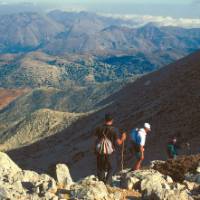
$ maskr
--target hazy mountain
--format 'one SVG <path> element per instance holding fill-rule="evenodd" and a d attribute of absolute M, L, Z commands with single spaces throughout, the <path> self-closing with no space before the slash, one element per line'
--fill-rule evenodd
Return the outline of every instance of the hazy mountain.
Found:
<path fill-rule="evenodd" d="M 31 51 L 38 48 L 43 45 L 54 37 L 59 33 L 64 31 L 65 30 L 62 24 L 57 23 L 46 16 L 46 15 L 33 12 L 26 12 L 24 13 L 19 13 L 7 15 L 1 15 L 0 18 L 0 53 L 9 52 L 24 52 Z"/>
<path fill-rule="evenodd" d="M 120 91 L 103 102 L 102 105 L 111 104 L 100 111 L 99 111 L 79 120 L 63 132 L 62 132 L 30 146 L 9 153 L 17 162 L 23 166 L 33 168 L 39 170 L 45 170 L 52 164 L 58 162 L 66 162 L 73 166 L 74 174 L 77 177 L 84 176 L 91 173 L 95 168 L 95 159 L 93 155 L 92 143 L 92 131 L 96 125 L 102 122 L 105 112 L 111 112 L 115 118 L 115 122 L 117 126 L 129 130 L 135 127 L 140 127 L 146 120 L 152 124 L 152 132 L 148 137 L 146 149 L 146 160 L 165 159 L 165 147 L 169 137 L 175 135 L 182 144 L 187 141 L 191 143 L 192 153 L 199 151 L 199 136 L 198 132 L 199 126 L 199 91 L 198 87 L 200 83 L 199 74 L 200 76 L 199 61 L 200 51 L 165 67 L 158 71 L 143 77 Z M 55 150 L 51 151 L 52 159 L 45 161 L 46 156 L 53 147 Z M 91 167 L 80 171 L 80 167 L 84 165 L 89 162 Z M 29 159 L 30 154 L 35 160 Z M 40 167 L 36 164 L 40 161 Z"/>
<path fill-rule="evenodd" d="M 133 55 L 138 52 L 148 54 L 163 52 L 169 56 L 174 53 L 178 54 L 179 57 L 183 56 L 199 48 L 200 44 L 199 43 L 200 29 L 186 29 L 175 27 L 159 27 L 151 23 L 139 28 L 131 28 L 130 26 L 133 21 L 101 16 L 93 13 L 83 12 L 78 13 L 57 11 L 53 11 L 45 15 L 34 12 L 19 13 L 0 16 L 0 52 L 26 52 L 37 49 L 41 49 L 46 52 L 56 55 L 70 53 L 89 53 L 93 55 L 117 55 L 124 54 Z"/>

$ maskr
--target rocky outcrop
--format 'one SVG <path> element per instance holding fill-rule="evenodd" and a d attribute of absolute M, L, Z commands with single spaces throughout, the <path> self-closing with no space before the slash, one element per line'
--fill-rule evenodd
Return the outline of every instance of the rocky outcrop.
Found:
<path fill-rule="evenodd" d="M 170 176 L 164 175 L 157 171 L 151 168 L 132 172 L 125 170 L 113 177 L 113 183 L 114 187 L 109 186 L 98 180 L 98 178 L 93 175 L 87 177 L 76 182 L 73 182 L 68 167 L 64 164 L 57 164 L 55 170 L 56 180 L 47 174 L 39 174 L 33 171 L 27 170 L 23 170 L 19 167 L 4 153 L 0 152 L 0 200 L 8 199 L 15 200 L 19 199 L 24 200 L 30 199 L 37 200 L 57 200 L 61 199 L 66 200 L 72 199 L 77 200 L 116 200 L 137 199 L 146 200 L 144 199 L 153 200 L 175 200 L 173 199 L 186 200 L 199 199 L 200 195 L 200 185 L 197 178 L 194 182 L 193 176 L 199 177 L 199 168 L 197 168 L 193 175 L 182 183 L 174 182 Z M 190 177 L 187 173 L 185 176 Z"/>
<path fill-rule="evenodd" d="M 151 168 L 150 169 L 134 171 L 135 172 L 129 172 L 126 170 L 120 173 L 121 179 L 121 186 L 126 189 L 133 190 L 138 190 L 142 195 L 142 199 L 163 200 L 161 199 L 170 200 L 178 199 L 181 200 L 200 199 L 200 189 L 199 176 L 200 178 L 199 167 L 200 163 L 197 163 L 199 157 L 197 156 L 187 156 L 179 158 L 176 160 L 170 160 L 165 162 L 163 161 L 156 161 L 152 162 L 151 167 L 157 168 L 161 170 L 158 166 L 164 166 L 164 170 L 174 167 L 174 171 L 180 170 L 180 166 L 189 166 L 185 168 L 185 174 L 183 174 L 184 179 L 181 183 L 176 181 L 176 174 L 172 174 L 173 176 L 171 177 L 166 173 L 163 174 L 156 170 Z M 190 162 L 182 163 L 183 162 L 190 159 Z M 114 177 L 114 181 L 117 179 Z M 168 164 L 171 163 L 171 166 Z M 166 165 L 168 166 L 166 169 Z M 173 164 L 176 163 L 177 165 Z"/>
<path fill-rule="evenodd" d="M 72 177 L 71 177 L 69 169 L 66 165 L 62 164 L 58 164 L 57 166 L 56 164 L 56 176 L 58 184 L 59 184 L 64 187 L 67 188 L 69 188 L 73 183 Z"/>

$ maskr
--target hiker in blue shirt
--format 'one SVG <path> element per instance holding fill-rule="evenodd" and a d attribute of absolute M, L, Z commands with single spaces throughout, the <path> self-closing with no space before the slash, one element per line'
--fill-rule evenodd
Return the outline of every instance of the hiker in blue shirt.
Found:
<path fill-rule="evenodd" d="M 146 141 L 146 136 L 151 130 L 151 125 L 149 123 L 145 123 L 144 126 L 144 128 L 138 129 L 133 129 L 131 133 L 132 147 L 136 158 L 136 162 L 132 170 L 137 170 L 141 168 L 141 165 L 144 159 L 144 153 L 145 149 L 144 148 Z"/>

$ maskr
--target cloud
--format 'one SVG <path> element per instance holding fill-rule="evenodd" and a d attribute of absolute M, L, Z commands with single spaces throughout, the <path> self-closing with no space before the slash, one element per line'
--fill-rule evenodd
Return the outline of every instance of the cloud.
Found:
<path fill-rule="evenodd" d="M 112 14 L 100 14 L 109 17 L 118 18 L 123 19 L 128 21 L 132 21 L 135 26 L 142 26 L 148 23 L 154 23 L 160 26 L 176 26 L 186 28 L 200 28 L 200 19 L 184 18 L 175 18 L 168 16 L 169 17 L 161 16 L 143 15 L 130 15 Z"/>

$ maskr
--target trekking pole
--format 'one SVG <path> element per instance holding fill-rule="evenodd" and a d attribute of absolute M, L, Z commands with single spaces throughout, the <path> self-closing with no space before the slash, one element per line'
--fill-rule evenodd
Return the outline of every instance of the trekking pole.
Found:
<path fill-rule="evenodd" d="M 122 144 L 122 148 L 121 161 L 121 169 L 123 172 L 124 166 L 124 140 Z"/>

